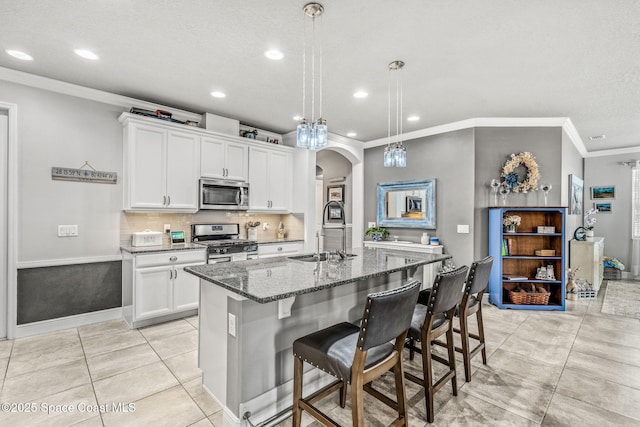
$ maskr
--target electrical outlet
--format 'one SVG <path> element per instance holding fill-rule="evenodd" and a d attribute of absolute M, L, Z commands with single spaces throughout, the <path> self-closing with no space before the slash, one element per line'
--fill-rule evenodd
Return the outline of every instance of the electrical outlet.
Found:
<path fill-rule="evenodd" d="M 58 237 L 74 237 L 78 236 L 78 225 L 58 225 Z"/>
<path fill-rule="evenodd" d="M 171 228 L 170 225 L 171 224 L 164 224 L 164 231 L 165 233 L 169 233 Z"/>
<path fill-rule="evenodd" d="M 269 228 L 269 223 L 265 222 L 263 222 L 263 230 L 268 230 Z"/>
<path fill-rule="evenodd" d="M 228 332 L 231 336 L 235 337 L 236 335 L 236 316 L 231 313 L 228 313 Z"/>
<path fill-rule="evenodd" d="M 468 224 L 463 224 L 465 225 L 458 224 L 457 227 L 457 233 L 467 234 L 470 233 L 470 228 Z"/>
<path fill-rule="evenodd" d="M 368 228 L 371 228 L 376 226 L 376 222 L 368 222 Z"/>

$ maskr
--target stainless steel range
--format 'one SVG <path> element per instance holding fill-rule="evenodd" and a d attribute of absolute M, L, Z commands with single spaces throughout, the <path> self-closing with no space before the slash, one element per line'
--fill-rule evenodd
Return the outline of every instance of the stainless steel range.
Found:
<path fill-rule="evenodd" d="M 191 230 L 192 242 L 208 246 L 208 263 L 215 263 L 237 261 L 257 258 L 258 245 L 256 241 L 240 239 L 239 234 L 240 227 L 239 224 L 191 224 Z"/>

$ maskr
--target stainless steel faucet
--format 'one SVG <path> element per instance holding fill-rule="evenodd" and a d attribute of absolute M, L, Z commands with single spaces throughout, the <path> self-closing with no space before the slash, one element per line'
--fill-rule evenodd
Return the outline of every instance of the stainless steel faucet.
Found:
<path fill-rule="evenodd" d="M 326 215 L 327 211 L 330 206 L 334 206 L 339 208 L 341 213 L 342 223 L 340 227 L 330 227 L 333 228 L 342 228 L 342 253 L 338 252 L 343 259 L 346 252 L 346 217 L 343 203 L 335 200 L 329 200 L 324 206 L 322 216 L 322 224 L 320 232 L 320 235 L 325 236 L 326 222 Z"/>

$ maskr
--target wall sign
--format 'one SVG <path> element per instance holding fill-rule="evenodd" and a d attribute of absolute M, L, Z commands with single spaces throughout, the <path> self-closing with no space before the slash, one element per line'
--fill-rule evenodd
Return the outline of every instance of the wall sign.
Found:
<path fill-rule="evenodd" d="M 52 167 L 51 173 L 52 177 L 52 180 L 56 180 L 75 181 L 96 183 L 117 184 L 117 172 L 97 171 L 85 160 L 85 164 L 80 168 Z M 86 167 L 91 169 L 83 169 Z"/>

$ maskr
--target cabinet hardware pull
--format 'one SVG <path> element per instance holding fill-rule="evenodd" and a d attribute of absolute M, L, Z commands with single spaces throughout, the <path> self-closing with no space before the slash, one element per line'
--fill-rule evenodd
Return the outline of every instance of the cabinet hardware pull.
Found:
<path fill-rule="evenodd" d="M 166 195 L 164 195 L 163 198 L 163 205 L 164 205 L 168 204 L 166 202 Z"/>
<path fill-rule="evenodd" d="M 278 251 L 282 251 L 284 249 L 282 247 L 278 247 L 277 249 Z"/>
<path fill-rule="evenodd" d="M 168 202 L 167 201 L 167 205 L 168 207 L 171 203 L 171 201 L 170 196 L 167 196 Z"/>
<path fill-rule="evenodd" d="M 172 261 L 177 261 L 178 258 L 175 256 L 171 256 L 169 260 Z"/>
<path fill-rule="evenodd" d="M 175 270 L 174 268 L 174 279 L 177 279 L 178 275 L 178 270 Z"/>
<path fill-rule="evenodd" d="M 170 280 L 174 279 L 173 278 L 173 270 L 169 270 L 170 274 Z"/>

